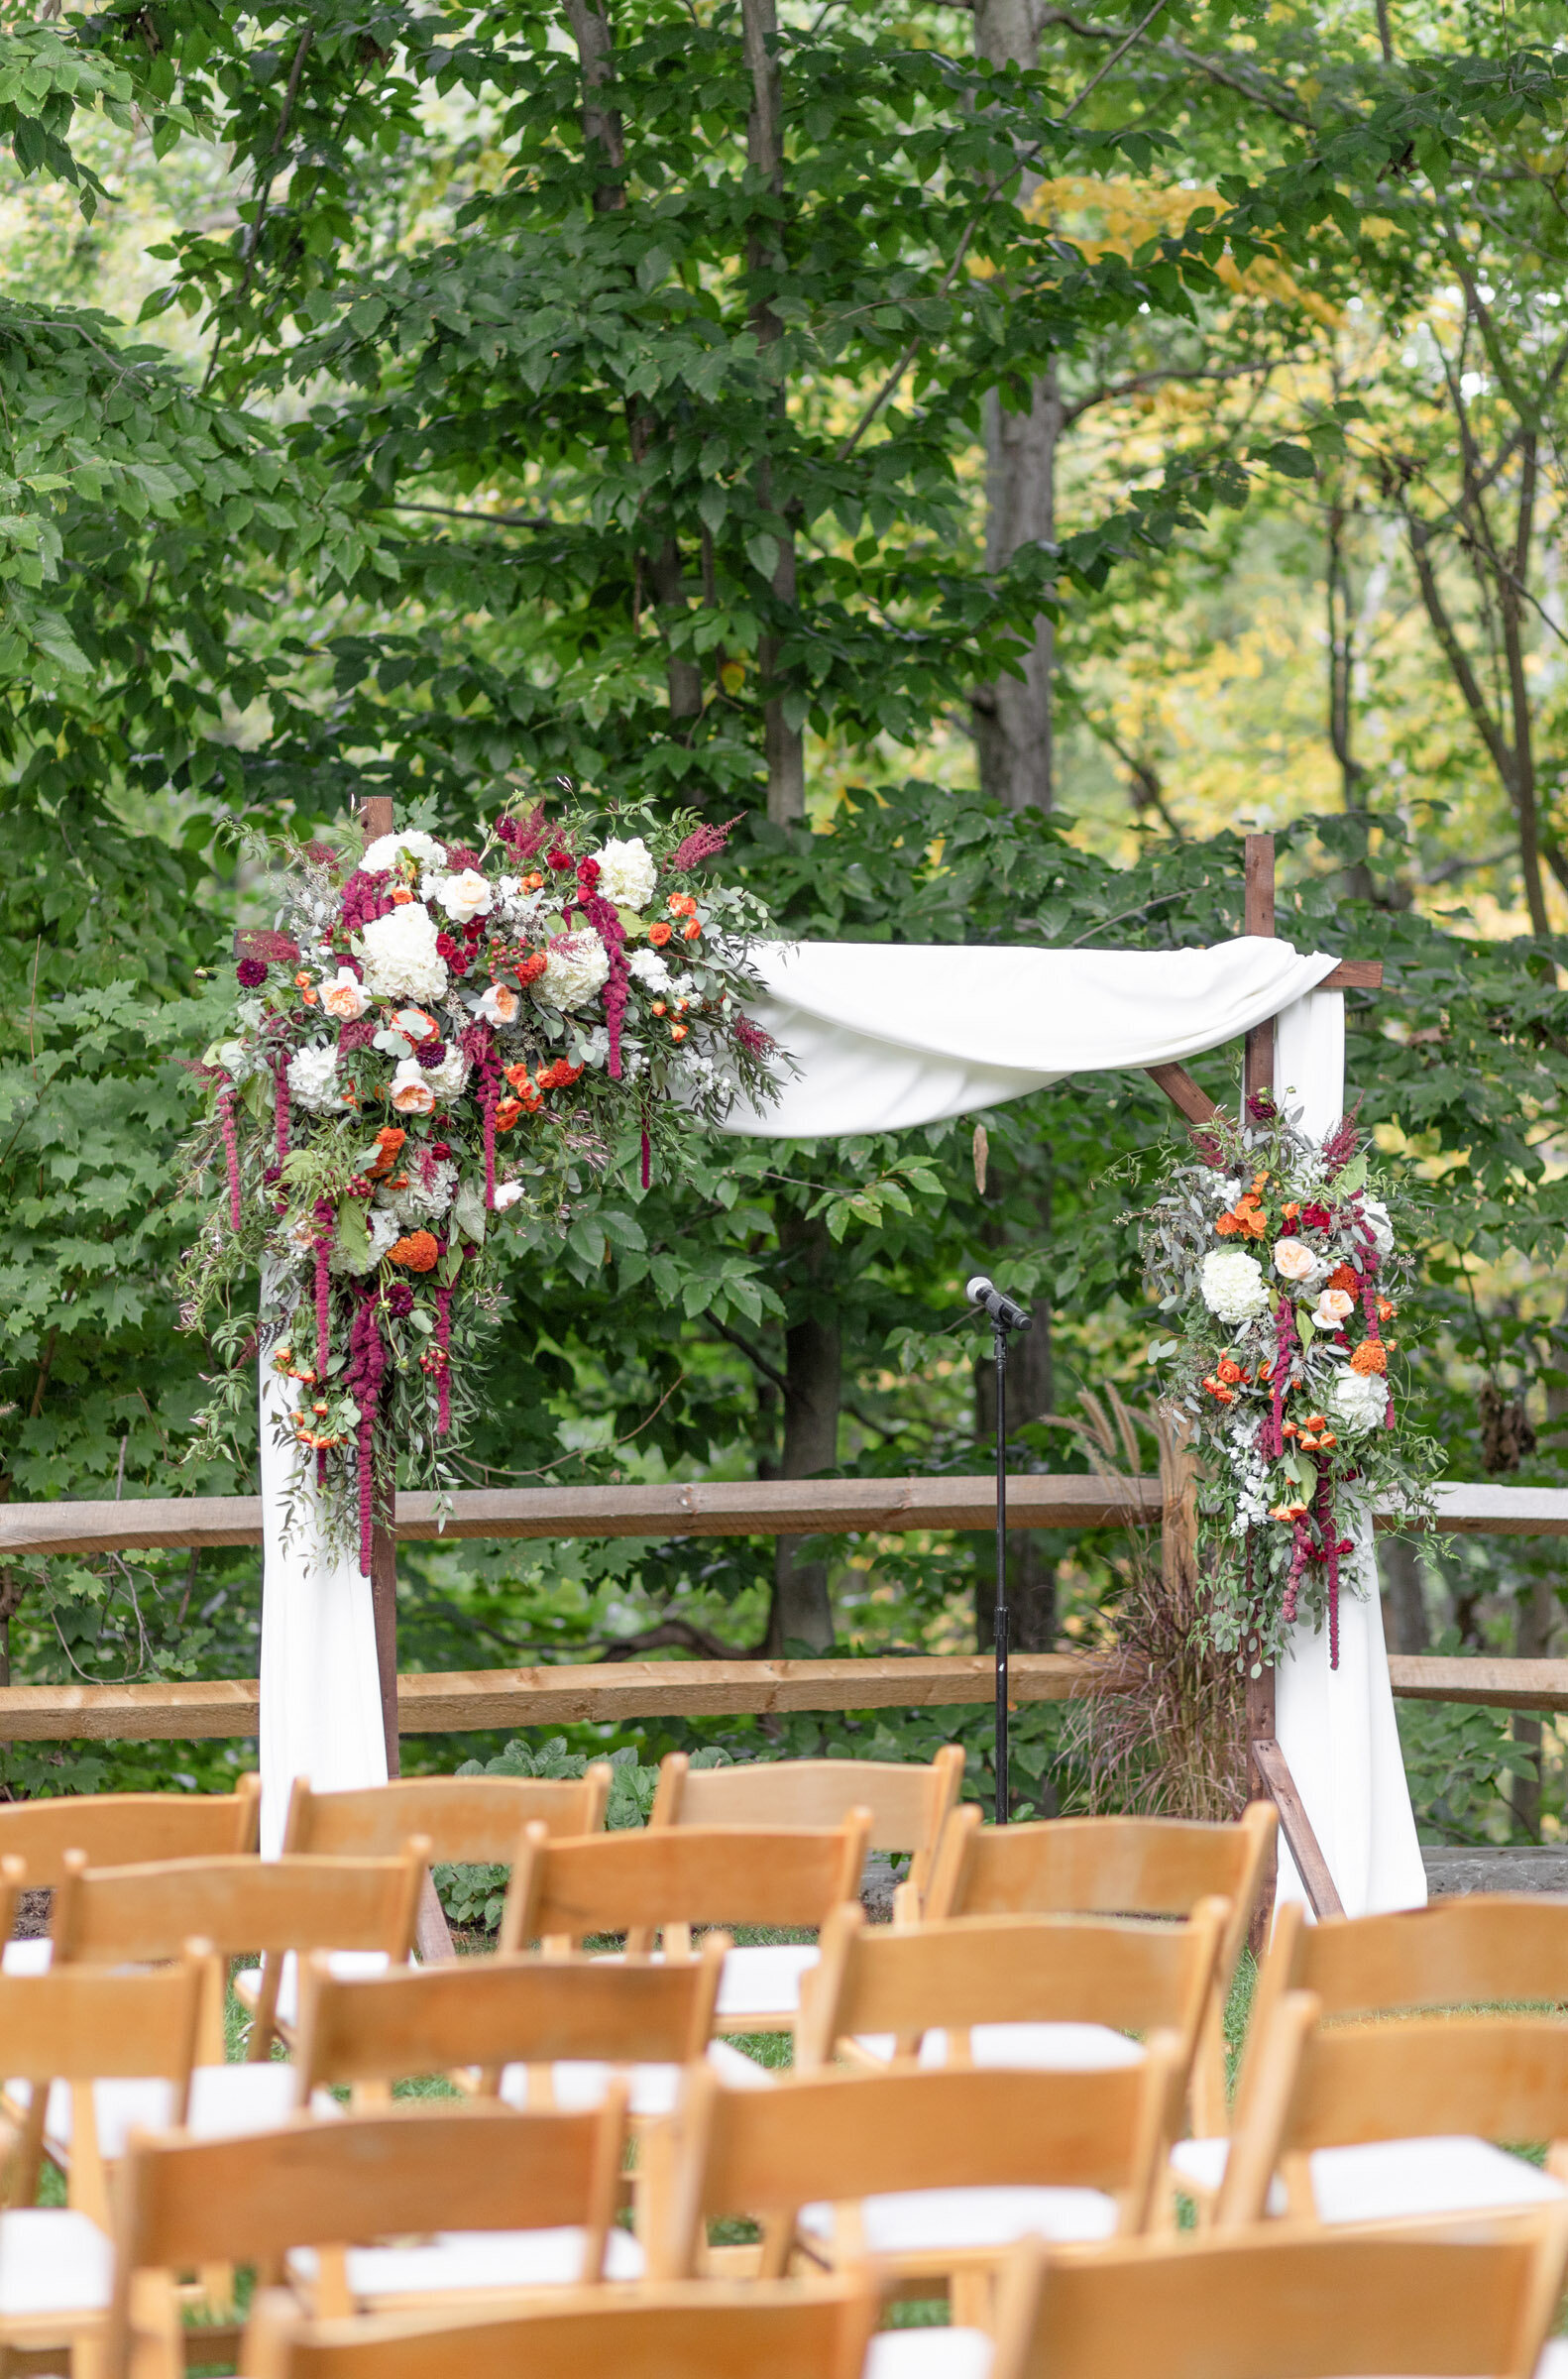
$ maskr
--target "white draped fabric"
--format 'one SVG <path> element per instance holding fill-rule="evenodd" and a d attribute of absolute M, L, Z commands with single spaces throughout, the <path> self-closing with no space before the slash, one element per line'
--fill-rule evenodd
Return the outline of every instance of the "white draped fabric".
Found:
<path fill-rule="evenodd" d="M 1243 937 L 1210 948 L 1151 953 L 833 943 L 762 945 L 757 960 L 767 992 L 751 1012 L 795 1064 L 776 1104 L 737 1108 L 725 1127 L 734 1135 L 809 1139 L 909 1128 L 1002 1103 L 1073 1074 L 1137 1069 L 1183 1060 L 1232 1040 L 1270 1016 L 1281 1015 L 1279 1080 L 1306 1096 L 1309 1128 L 1325 1130 L 1343 1107 L 1343 997 L 1313 990 L 1337 962 L 1273 939 Z M 272 1428 L 282 1392 L 263 1353 L 261 1397 L 266 1550 L 262 1665 L 263 1844 L 276 1853 L 294 1775 L 327 1789 L 386 1780 L 371 1591 L 352 1554 L 324 1551 L 311 1484 Z M 1343 1597 L 1340 1669 L 1328 1672 L 1326 1641 L 1301 1630 L 1280 1676 L 1280 1738 L 1350 1913 L 1422 1900 L 1425 1888 L 1400 1755 L 1368 1536 L 1356 1559 L 1373 1584 L 1366 1600 Z M 1284 1859 L 1284 1888 L 1300 1889 Z"/>
<path fill-rule="evenodd" d="M 280 1850 L 291 1782 L 300 1775 L 319 1789 L 344 1789 L 387 1781 L 387 1763 L 370 1581 L 359 1574 L 356 1552 L 327 1550 L 315 1494 L 312 1459 L 278 1441 L 275 1425 L 290 1402 L 264 1346 L 260 1359 L 260 1459 L 264 1528 L 264 1582 L 260 1675 L 263 1856 L 274 1857 Z M 264 1277 L 264 1305 L 271 1301 L 271 1285 Z"/>
<path fill-rule="evenodd" d="M 766 944 L 753 954 L 768 994 L 749 1011 L 800 1070 L 765 1108 L 738 1106 L 725 1128 L 735 1134 L 785 1138 L 826 1137 L 913 1127 L 1005 1102 L 1072 1075 L 1178 1062 L 1225 1043 L 1308 992 L 1337 962 L 1331 957 L 1298 954 L 1285 941 L 1246 936 L 1213 947 L 1154 953 L 840 943 Z"/>
<path fill-rule="evenodd" d="M 1342 1566 L 1338 1668 L 1330 1669 L 1327 1635 L 1299 1622 L 1277 1673 L 1277 1736 L 1347 1913 L 1351 1917 L 1424 1904 L 1427 1890 L 1400 1751 L 1388 1665 L 1371 1518 L 1363 1510 L 1350 1529 L 1357 1550 Z M 1277 1027 L 1276 1080 L 1285 1103 L 1300 1107 L 1303 1127 L 1318 1137 L 1331 1130 L 1345 1110 L 1343 995 L 1315 991 L 1283 1011 Z M 1306 1898 L 1296 1870 L 1282 1842 L 1280 1858 L 1280 1900 Z"/>

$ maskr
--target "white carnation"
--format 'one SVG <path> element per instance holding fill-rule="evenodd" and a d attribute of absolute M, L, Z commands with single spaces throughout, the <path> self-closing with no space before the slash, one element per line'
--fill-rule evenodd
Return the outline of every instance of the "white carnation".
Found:
<path fill-rule="evenodd" d="M 556 938 L 548 950 L 546 969 L 535 987 L 537 996 L 566 1011 L 582 1007 L 602 989 L 609 976 L 609 959 L 597 934 L 589 930 Z"/>
<path fill-rule="evenodd" d="M 609 840 L 594 855 L 600 870 L 598 892 L 615 906 L 640 911 L 652 897 L 656 883 L 656 865 L 644 842 L 638 838 L 625 841 Z"/>
<path fill-rule="evenodd" d="M 447 986 L 447 967 L 436 947 L 438 929 L 422 904 L 409 901 L 367 925 L 362 932 L 360 950 L 365 968 L 365 989 L 376 997 L 417 1000 L 425 1005 L 444 996 Z"/>
<path fill-rule="evenodd" d="M 655 994 L 668 990 L 672 981 L 671 971 L 660 953 L 650 950 L 637 950 L 628 959 L 628 969 L 632 977 Z"/>
<path fill-rule="evenodd" d="M 1207 1308 L 1221 1321 L 1233 1325 L 1251 1319 L 1268 1309 L 1268 1294 L 1262 1267 L 1256 1259 L 1235 1248 L 1210 1251 L 1204 1258 L 1200 1291 Z"/>
<path fill-rule="evenodd" d="M 438 888 L 440 903 L 449 919 L 465 926 L 471 919 L 488 913 L 492 905 L 492 890 L 486 878 L 472 867 L 447 877 Z"/>
<path fill-rule="evenodd" d="M 371 873 L 395 869 L 403 858 L 410 858 L 422 865 L 446 866 L 446 851 L 438 841 L 420 830 L 404 829 L 378 838 L 367 847 L 361 861 L 362 869 Z"/>
<path fill-rule="evenodd" d="M 1367 1196 L 1360 1200 L 1362 1214 L 1372 1230 L 1375 1247 L 1380 1255 L 1386 1257 L 1392 1253 L 1395 1245 L 1395 1235 L 1386 1202 L 1375 1197 Z"/>
<path fill-rule="evenodd" d="M 287 1081 L 290 1098 L 308 1112 L 325 1113 L 342 1103 L 337 1075 L 337 1055 L 332 1047 L 309 1046 L 298 1051 L 288 1064 Z"/>
<path fill-rule="evenodd" d="M 1385 1379 L 1379 1374 L 1362 1374 L 1346 1368 L 1341 1371 L 1334 1384 L 1330 1401 L 1339 1425 L 1348 1434 L 1363 1433 L 1383 1423 L 1387 1415 L 1388 1391 Z"/>

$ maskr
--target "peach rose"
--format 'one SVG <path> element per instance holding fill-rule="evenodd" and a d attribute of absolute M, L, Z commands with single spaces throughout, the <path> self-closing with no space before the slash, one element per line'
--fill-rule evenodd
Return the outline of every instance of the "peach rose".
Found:
<path fill-rule="evenodd" d="M 391 1102 L 394 1110 L 401 1114 L 428 1114 L 433 1111 L 437 1099 L 414 1058 L 409 1057 L 398 1064 L 391 1088 Z"/>
<path fill-rule="evenodd" d="M 1296 1237 L 1286 1236 L 1277 1241 L 1274 1251 L 1275 1268 L 1285 1279 L 1295 1282 L 1302 1282 L 1317 1269 L 1318 1260 L 1311 1250 Z"/>
<path fill-rule="evenodd" d="M 370 1003 L 358 977 L 347 967 L 340 967 L 336 974 L 320 985 L 320 1002 L 325 1012 L 340 1022 L 354 1022 L 364 1015 Z"/>
<path fill-rule="evenodd" d="M 1320 1293 L 1312 1317 L 1315 1325 L 1321 1329 L 1331 1330 L 1339 1328 L 1354 1309 L 1354 1302 L 1350 1295 L 1342 1290 L 1326 1288 Z"/>
<path fill-rule="evenodd" d="M 518 993 L 508 985 L 492 982 L 479 1003 L 478 1014 L 494 1026 L 508 1025 L 516 1020 L 520 1004 Z"/>

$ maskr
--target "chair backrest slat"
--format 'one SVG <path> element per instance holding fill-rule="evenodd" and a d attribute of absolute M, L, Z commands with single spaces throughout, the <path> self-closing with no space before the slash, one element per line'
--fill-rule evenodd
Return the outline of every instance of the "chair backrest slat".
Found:
<path fill-rule="evenodd" d="M 613 1775 L 610 1762 L 597 1761 L 578 1780 L 488 1775 L 400 1778 L 376 1787 L 317 1793 L 301 1778 L 292 1787 L 283 1844 L 284 1851 L 323 1856 L 382 1857 L 397 1855 L 411 1835 L 428 1837 L 433 1860 L 469 1864 L 511 1864 L 525 1824 L 541 1821 L 552 1838 L 591 1835 L 603 1829 Z"/>
<path fill-rule="evenodd" d="M 797 2064 L 804 2070 L 828 2061 L 837 2045 L 863 2034 L 914 2040 L 929 2030 L 955 2031 L 982 2024 L 1094 2023 L 1141 2034 L 1167 2030 L 1179 2041 L 1183 2073 L 1190 2064 L 1229 1915 L 1228 1902 L 1201 1900 L 1185 1925 L 1064 1917 L 960 1918 L 893 1928 L 867 1926 L 857 1904 L 837 1910 L 824 1929 L 821 1965 L 805 1979 L 805 2008 L 797 2037 Z"/>
<path fill-rule="evenodd" d="M 512 1876 L 498 1946 L 514 1951 L 532 1941 L 644 1931 L 679 1925 L 821 1926 L 833 1907 L 857 1895 L 870 1820 L 858 1809 L 834 1829 L 643 1829 L 567 1842 L 551 1842 L 542 1826 L 530 1827 Z"/>
<path fill-rule="evenodd" d="M 614 2373 L 616 2379 L 858 2379 L 880 2308 L 880 2293 L 872 2281 L 851 2272 L 842 2279 L 740 2284 L 718 2282 L 639 2290 L 636 2302 L 590 2309 L 585 2300 L 524 2313 L 378 2317 L 311 2322 L 283 2292 L 266 2292 L 258 2302 L 246 2344 L 249 2379 L 580 2379 Z"/>
<path fill-rule="evenodd" d="M 427 1846 L 415 1841 L 400 1858 L 369 1860 L 226 1858 L 168 1862 L 98 1870 L 87 1867 L 77 1853 L 67 1853 L 54 1910 L 53 1939 L 57 1963 L 151 1962 L 176 1955 L 183 1940 L 200 1935 L 222 1956 L 319 1948 L 383 1950 L 396 1960 L 409 1956 Z"/>
<path fill-rule="evenodd" d="M 233 1794 L 142 1793 L 58 1796 L 0 1805 L 0 1857 L 13 1856 L 25 1860 L 31 1888 L 56 1887 L 63 1876 L 65 1854 L 79 1850 L 95 1868 L 179 1859 L 254 1855 L 259 1845 L 260 1778 L 249 1774 L 239 1777 Z"/>
<path fill-rule="evenodd" d="M 1345 2236 L 1271 2225 L 1274 2235 L 1113 2242 L 1088 2256 L 1022 2247 L 1003 2278 L 991 2379 L 1341 2379 L 1348 2371 L 1438 2379 L 1531 2379 L 1568 2266 L 1568 2209 L 1554 2208 L 1505 2236 Z"/>
<path fill-rule="evenodd" d="M 338 1980 L 320 1952 L 306 1961 L 294 2061 L 301 2106 L 316 2088 L 415 2077 L 463 2067 L 498 2069 L 509 2063 L 542 2064 L 562 2060 L 684 2064 L 703 2053 L 710 2038 L 728 1937 L 708 1935 L 691 1958 L 550 1961 L 504 1955 L 394 1972 L 364 1980 Z"/>
<path fill-rule="evenodd" d="M 693 1767 L 687 1754 L 670 1754 L 662 1762 L 649 1826 L 772 1828 L 780 1825 L 826 1827 L 840 1825 L 856 1806 L 870 1811 L 869 1848 L 911 1856 L 910 1882 L 925 1890 L 942 1831 L 961 1788 L 965 1759 L 960 1746 L 944 1746 L 931 1763 L 898 1763 L 847 1758 L 743 1761 L 706 1768 Z"/>
<path fill-rule="evenodd" d="M 188 1952 L 176 1963 L 146 1972 L 115 1973 L 99 1967 L 50 1972 L 34 1976 L 0 1975 L 0 2058 L 6 2078 L 38 2083 L 128 2077 L 160 2077 L 179 2081 L 188 2076 L 195 2050 L 204 1965 L 198 1952 Z"/>

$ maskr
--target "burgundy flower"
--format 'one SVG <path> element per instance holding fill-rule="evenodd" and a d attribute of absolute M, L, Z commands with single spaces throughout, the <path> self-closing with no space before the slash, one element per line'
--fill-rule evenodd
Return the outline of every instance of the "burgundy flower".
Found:
<path fill-rule="evenodd" d="M 1267 1091 L 1260 1091 L 1249 1094 L 1247 1101 L 1248 1113 L 1254 1121 L 1261 1123 L 1271 1122 L 1276 1118 L 1278 1111 L 1273 1094 Z"/>
<path fill-rule="evenodd" d="M 1332 1226 L 1332 1214 L 1329 1208 L 1317 1201 L 1303 1205 L 1300 1218 L 1302 1226 L 1309 1229 L 1329 1230 Z"/>
<path fill-rule="evenodd" d="M 449 966 L 461 960 L 463 955 L 459 945 L 451 935 L 445 931 L 440 931 L 437 936 L 436 946 L 438 954 Z"/>
<path fill-rule="evenodd" d="M 341 919 L 342 927 L 348 931 L 356 930 L 387 915 L 393 905 L 387 890 L 391 877 L 388 870 L 367 871 L 358 867 L 344 885 Z"/>
<path fill-rule="evenodd" d="M 431 1144 L 431 1154 L 438 1160 L 445 1160 L 450 1159 L 452 1152 L 450 1145 L 444 1141 L 436 1141 Z"/>
<path fill-rule="evenodd" d="M 478 871 L 481 867 L 481 854 L 467 844 L 448 844 L 445 848 L 448 864 L 456 873 L 470 868 Z"/>
<path fill-rule="evenodd" d="M 549 831 L 545 818 L 545 805 L 541 801 L 525 819 L 503 817 L 497 821 L 495 830 L 498 838 L 510 848 L 519 865 L 535 854 Z"/>
<path fill-rule="evenodd" d="M 343 1023 L 339 1028 L 338 1047 L 340 1054 L 345 1055 L 373 1044 L 377 1027 L 374 1020 L 368 1016 Z"/>
<path fill-rule="evenodd" d="M 687 836 L 678 847 L 668 864 L 673 871 L 688 871 L 715 856 L 725 848 L 730 831 L 743 814 L 738 814 L 721 827 L 700 826 Z"/>
<path fill-rule="evenodd" d="M 547 853 L 546 864 L 552 871 L 561 872 L 569 870 L 573 865 L 572 854 L 557 845 Z"/>
<path fill-rule="evenodd" d="M 297 963 L 300 954 L 297 944 L 287 934 L 268 929 L 248 929 L 237 932 L 235 938 L 235 956 L 242 961 L 253 959 L 269 963 Z"/>
<path fill-rule="evenodd" d="M 579 883 L 585 893 L 592 893 L 597 887 L 601 872 L 599 862 L 593 858 L 586 856 L 578 861 L 577 874 Z"/>
<path fill-rule="evenodd" d="M 335 872 L 340 870 L 342 863 L 340 856 L 333 848 L 315 839 L 305 847 L 305 856 L 317 864 L 325 866 Z"/>
<path fill-rule="evenodd" d="M 447 1044 L 443 1039 L 426 1039 L 419 1047 L 419 1061 L 422 1067 L 429 1068 L 439 1065 L 447 1056 Z"/>
<path fill-rule="evenodd" d="M 261 986 L 267 980 L 268 964 L 260 958 L 248 957 L 241 960 L 235 969 L 237 980 L 243 988 L 251 989 Z"/>
<path fill-rule="evenodd" d="M 748 1055 L 759 1059 L 776 1046 L 772 1037 L 746 1017 L 742 1016 L 735 1020 L 733 1031 L 735 1041 Z"/>
<path fill-rule="evenodd" d="M 388 1291 L 386 1301 L 388 1312 L 394 1318 L 404 1318 L 411 1313 L 415 1302 L 412 1289 L 406 1284 L 396 1283 Z"/>

